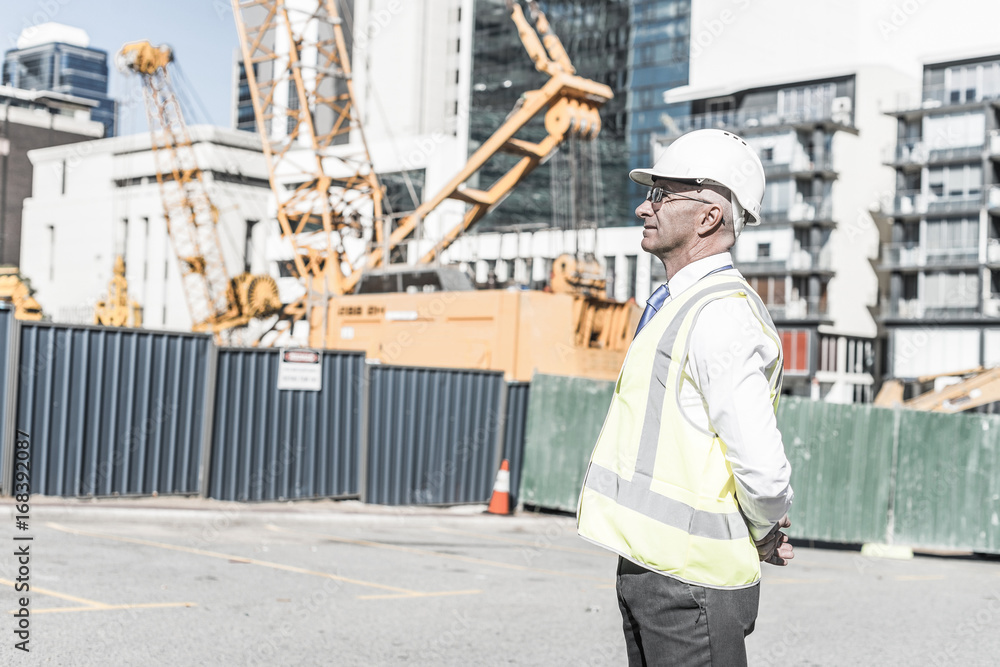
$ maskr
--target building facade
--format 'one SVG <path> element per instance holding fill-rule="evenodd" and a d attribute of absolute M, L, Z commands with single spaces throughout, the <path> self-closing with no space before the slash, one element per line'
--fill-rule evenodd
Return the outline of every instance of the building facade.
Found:
<path fill-rule="evenodd" d="M 886 149 L 885 162 L 896 170 L 895 196 L 883 207 L 888 223 L 881 255 L 881 321 L 885 330 L 887 371 L 894 377 L 909 378 L 1000 365 L 1000 53 L 990 55 L 925 64 L 920 95 L 901 98 L 889 114 L 897 123 L 897 141 Z"/>
<path fill-rule="evenodd" d="M 94 101 L 53 92 L 24 90 L 0 85 L 0 265 L 19 266 L 21 262 L 22 209 L 24 201 L 32 195 L 34 176 L 28 153 L 34 149 L 86 142 L 102 136 L 105 128 L 99 123 L 89 119 Z"/>
<path fill-rule="evenodd" d="M 92 323 L 96 301 L 105 298 L 116 255 L 124 256 L 130 299 L 138 302 L 143 311 L 144 328 L 190 331 L 191 319 L 181 279 L 180 270 L 167 228 L 148 133 L 91 141 L 70 146 L 38 149 L 28 153 L 35 176 L 32 196 L 24 202 L 21 270 L 29 279 L 46 316 L 55 322 Z M 273 274 L 276 270 L 269 251 L 268 225 L 256 224 L 267 219 L 271 195 L 259 139 L 248 133 L 208 126 L 190 127 L 194 151 L 211 199 L 219 211 L 219 236 L 229 276 L 245 271 Z"/>
<path fill-rule="evenodd" d="M 2 77 L 2 84 L 26 90 L 49 91 L 90 99 L 97 103 L 91 112 L 91 118 L 104 126 L 104 136 L 115 136 L 115 103 L 108 95 L 108 64 L 106 51 L 89 47 L 89 36 L 82 30 L 49 22 L 24 32 L 18 39 L 17 48 L 7 51 L 4 57 Z"/>
<path fill-rule="evenodd" d="M 602 127 L 595 149 L 600 169 L 596 173 L 586 156 L 587 147 L 568 139 L 549 162 L 528 175 L 499 207 L 478 226 L 480 232 L 513 228 L 524 229 L 623 226 L 634 224 L 634 217 L 621 212 L 638 191 L 620 175 L 649 161 L 651 135 L 663 127 L 661 115 L 667 108 L 661 93 L 686 82 L 690 0 L 653 1 L 649 0 L 558 0 L 541 4 L 555 34 L 560 37 L 578 75 L 609 85 L 615 96 L 601 109 Z M 504 0 L 476 0 L 473 42 L 469 149 L 470 153 L 492 134 L 514 107 L 523 92 L 541 87 L 546 77 L 535 70 L 514 28 Z M 580 179 L 577 189 L 598 188 L 600 203 L 568 222 L 559 209 L 558 184 L 573 178 Z M 499 157 L 495 167 L 481 173 L 486 186 L 512 164 Z"/>

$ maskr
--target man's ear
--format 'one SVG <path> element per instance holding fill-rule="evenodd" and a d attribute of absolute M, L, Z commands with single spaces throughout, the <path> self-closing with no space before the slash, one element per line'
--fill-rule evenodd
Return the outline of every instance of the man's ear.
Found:
<path fill-rule="evenodd" d="M 714 204 L 702 215 L 698 225 L 697 232 L 700 237 L 706 237 L 713 233 L 719 228 L 723 226 L 724 222 L 723 210 L 720 205 Z"/>

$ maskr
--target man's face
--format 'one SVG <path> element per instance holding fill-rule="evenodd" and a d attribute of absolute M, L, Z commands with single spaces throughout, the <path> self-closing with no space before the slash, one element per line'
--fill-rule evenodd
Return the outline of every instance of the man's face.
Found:
<path fill-rule="evenodd" d="M 664 189 L 663 199 L 658 203 L 652 203 L 648 197 L 636 209 L 635 214 L 644 224 L 641 246 L 644 251 L 661 258 L 675 249 L 682 247 L 693 239 L 697 213 L 707 205 L 691 199 L 672 198 L 670 193 L 679 193 L 700 198 L 696 188 L 690 184 L 674 181 L 656 179 L 653 186 Z"/>

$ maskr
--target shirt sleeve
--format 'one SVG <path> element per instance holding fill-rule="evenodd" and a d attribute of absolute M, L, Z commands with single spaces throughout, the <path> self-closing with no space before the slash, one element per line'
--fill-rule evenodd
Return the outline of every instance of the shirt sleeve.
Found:
<path fill-rule="evenodd" d="M 790 485 L 790 467 L 777 425 L 765 370 L 779 357 L 776 342 L 766 334 L 745 300 L 725 297 L 708 303 L 695 321 L 688 361 L 694 382 L 700 390 L 711 428 L 720 437 L 726 448 L 726 455 L 734 473 L 737 499 L 754 541 L 763 538 L 787 512 L 792 502 L 793 492 Z"/>

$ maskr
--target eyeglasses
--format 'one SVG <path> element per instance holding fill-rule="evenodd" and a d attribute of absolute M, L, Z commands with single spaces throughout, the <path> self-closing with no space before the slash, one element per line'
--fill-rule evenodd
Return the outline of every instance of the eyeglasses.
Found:
<path fill-rule="evenodd" d="M 673 192 L 668 191 L 660 187 L 651 187 L 647 193 L 646 200 L 653 204 L 657 204 L 665 201 L 668 203 L 675 199 L 686 199 L 710 205 L 713 203 L 706 200 L 696 198 Z"/>

